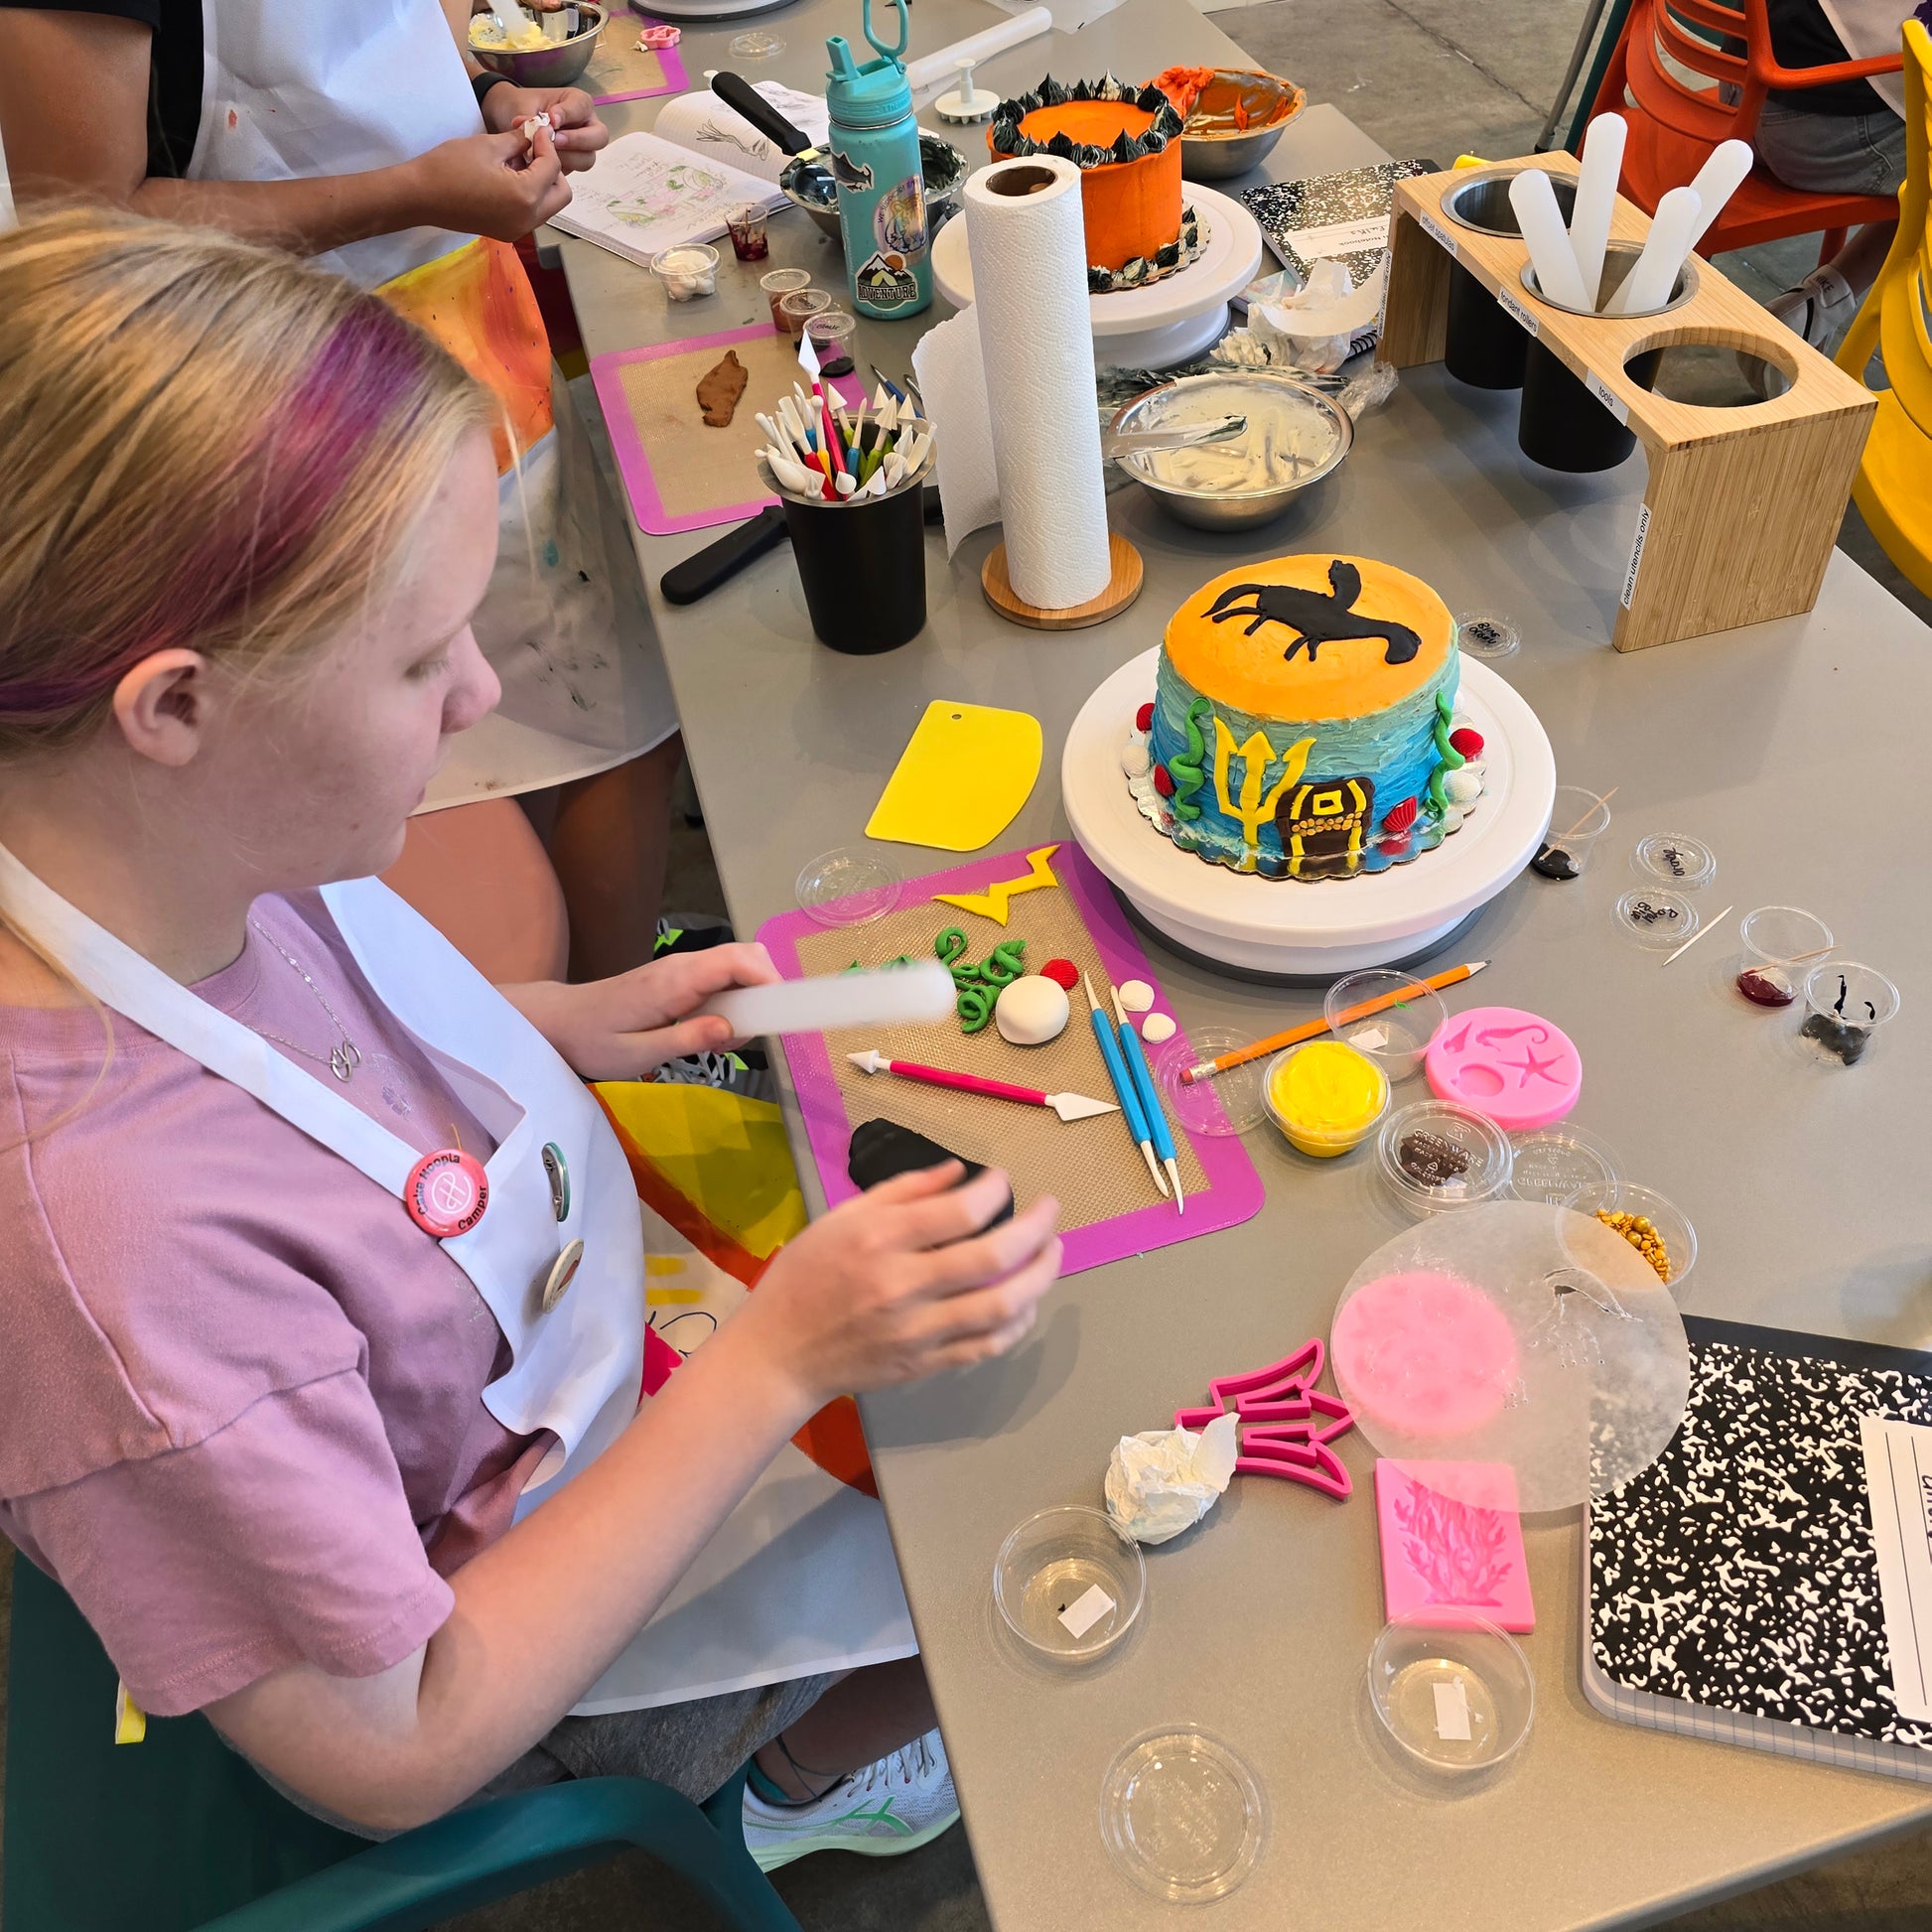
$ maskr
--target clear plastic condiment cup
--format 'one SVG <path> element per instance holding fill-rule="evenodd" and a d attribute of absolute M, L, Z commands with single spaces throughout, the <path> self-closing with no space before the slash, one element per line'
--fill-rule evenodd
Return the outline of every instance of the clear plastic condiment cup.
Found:
<path fill-rule="evenodd" d="M 1448 1009 L 1440 994 L 1420 978 L 1387 968 L 1350 973 L 1332 983 L 1324 999 L 1324 1016 L 1333 1035 L 1384 1070 L 1391 1082 L 1402 1082 L 1421 1072 L 1427 1047 L 1448 1018 Z M 1357 1007 L 1393 996 L 1395 1003 L 1353 1021 L 1346 1018 Z"/>
<path fill-rule="evenodd" d="M 794 325 L 780 310 L 784 296 L 806 290 L 810 283 L 810 273 L 804 269 L 784 268 L 769 271 L 759 278 L 759 286 L 766 296 L 774 330 L 796 339 L 801 332 L 802 323 Z M 827 295 L 826 306 L 831 301 Z"/>
<path fill-rule="evenodd" d="M 779 327 L 794 340 L 801 337 L 809 320 L 829 310 L 832 304 L 832 296 L 824 291 L 807 287 L 783 294 L 778 301 Z"/>
<path fill-rule="evenodd" d="M 1556 788 L 1550 826 L 1542 846 L 1531 864 L 1546 877 L 1568 879 L 1580 876 L 1588 865 L 1593 850 L 1610 824 L 1612 814 L 1601 796 L 1579 786 L 1561 785 Z"/>
<path fill-rule="evenodd" d="M 1808 968 L 1800 965 L 1832 952 L 1835 942 L 1833 931 L 1814 915 L 1794 906 L 1770 905 L 1749 911 L 1740 922 L 1736 982 L 1738 993 L 1753 1004 L 1769 1009 L 1794 1004 Z"/>
<path fill-rule="evenodd" d="M 657 277 L 670 301 L 687 301 L 716 294 L 719 252 L 705 243 L 688 243 L 660 251 L 652 260 L 652 273 Z"/>
<path fill-rule="evenodd" d="M 1899 996 L 1896 987 L 1878 971 L 1859 963 L 1827 960 L 1812 968 L 1803 985 L 1807 1015 L 1799 1034 L 1821 1059 L 1850 1067 L 1863 1057 L 1873 1036 L 1898 1012 Z"/>

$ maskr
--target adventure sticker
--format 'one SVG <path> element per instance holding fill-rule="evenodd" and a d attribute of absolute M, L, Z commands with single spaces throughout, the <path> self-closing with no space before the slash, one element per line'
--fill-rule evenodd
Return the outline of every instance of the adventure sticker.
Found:
<path fill-rule="evenodd" d="M 924 207 L 922 174 L 914 173 L 879 197 L 873 211 L 873 229 L 877 247 L 883 252 L 904 256 L 916 255 L 926 247 L 926 219 Z"/>
<path fill-rule="evenodd" d="M 879 310 L 888 311 L 912 306 L 919 299 L 917 282 L 900 253 L 879 250 L 860 266 L 854 277 L 855 292 L 859 300 Z"/>

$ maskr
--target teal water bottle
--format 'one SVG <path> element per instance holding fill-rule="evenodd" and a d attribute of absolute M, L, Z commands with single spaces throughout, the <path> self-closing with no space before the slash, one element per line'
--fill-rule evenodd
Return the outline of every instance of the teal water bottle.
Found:
<path fill-rule="evenodd" d="M 828 40 L 828 139 L 853 305 L 860 314 L 885 320 L 910 316 L 930 306 L 931 278 L 921 163 L 909 84 L 901 59 L 910 35 L 905 0 L 889 0 L 897 15 L 897 43 L 888 48 L 874 32 L 871 0 L 864 0 L 863 31 L 880 58 L 860 66 L 842 35 Z"/>

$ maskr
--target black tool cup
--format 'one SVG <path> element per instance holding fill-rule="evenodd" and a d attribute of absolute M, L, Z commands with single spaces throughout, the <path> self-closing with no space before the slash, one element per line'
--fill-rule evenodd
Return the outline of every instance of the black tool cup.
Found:
<path fill-rule="evenodd" d="M 1467 385 L 1488 389 L 1513 389 L 1523 384 L 1528 336 L 1466 268 L 1456 261 L 1450 265 L 1444 361 L 1449 373 Z M 1488 234 L 1515 236 L 1521 229 L 1509 198 L 1507 177 L 1489 177 L 1450 190 L 1443 199 L 1443 210 L 1451 222 Z M 1568 181 L 1554 181 L 1553 186 L 1559 207 L 1567 222 L 1574 207 L 1575 186 Z"/>

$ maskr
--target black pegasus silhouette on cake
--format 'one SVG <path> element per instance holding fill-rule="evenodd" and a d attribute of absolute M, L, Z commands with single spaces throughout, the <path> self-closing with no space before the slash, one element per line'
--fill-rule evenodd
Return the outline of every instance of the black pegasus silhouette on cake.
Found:
<path fill-rule="evenodd" d="M 1352 563 L 1336 557 L 1328 567 L 1329 594 L 1292 585 L 1261 583 L 1238 584 L 1221 593 L 1205 615 L 1213 622 L 1250 618 L 1245 634 L 1252 637 L 1264 623 L 1280 623 L 1298 633 L 1284 654 L 1289 661 L 1306 645 L 1309 662 L 1315 663 L 1320 643 L 1354 639 L 1380 639 L 1386 643 L 1384 664 L 1399 665 L 1416 658 L 1422 644 L 1417 632 L 1400 623 L 1356 614 L 1351 610 L 1362 589 L 1360 573 Z"/>

